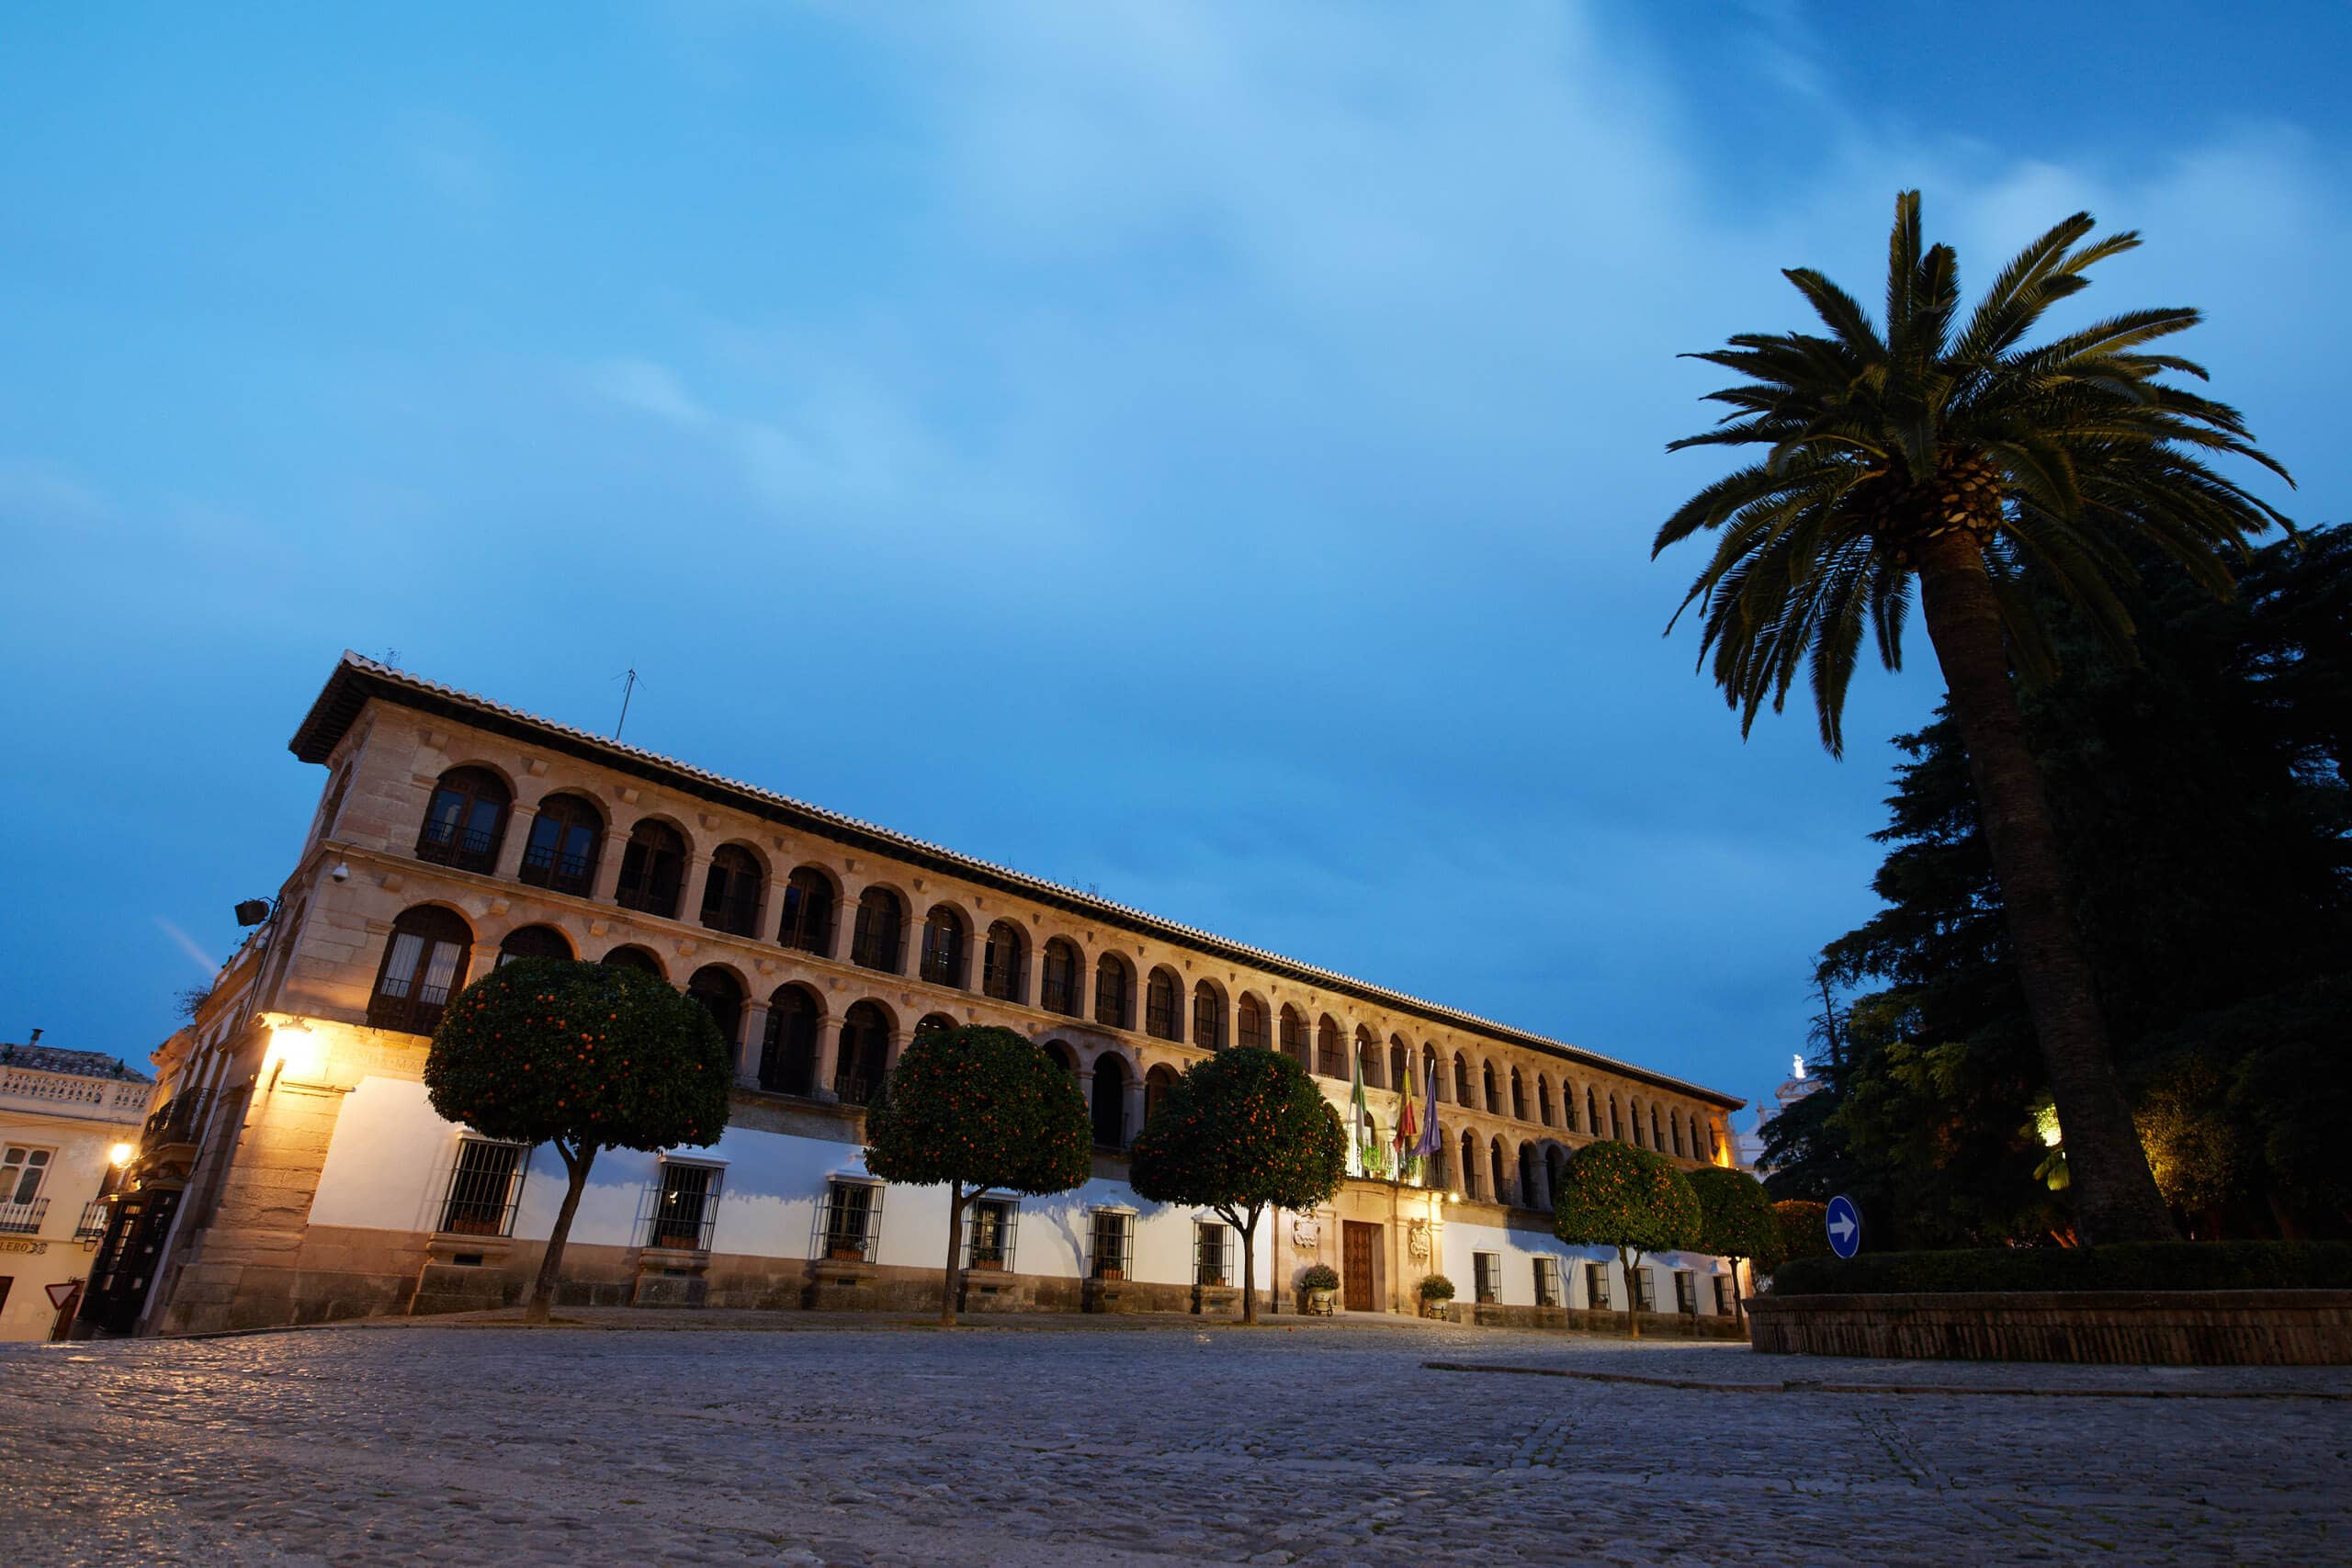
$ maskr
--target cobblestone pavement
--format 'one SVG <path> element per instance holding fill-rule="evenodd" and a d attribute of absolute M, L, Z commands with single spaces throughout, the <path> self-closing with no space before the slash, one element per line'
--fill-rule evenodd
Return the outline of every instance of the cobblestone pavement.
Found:
<path fill-rule="evenodd" d="M 1648 1345 L 1390 1321 L 1377 1325 L 1219 1328 L 605 1332 L 447 1324 L 356 1327 L 198 1341 L 0 1347 L 0 1561 L 13 1564 L 281 1562 L 1169 1563 L 1198 1561 L 1326 1563 L 1912 1563 L 2014 1561 L 2308 1563 L 2352 1560 L 2352 1376 L 2341 1371 L 2188 1373 L 1756 1358 L 1740 1346 Z M 1758 1385 L 1756 1393 L 1425 1369 L 1429 1359 Z M 1902 1394 L 1781 1390 L 1789 1378 L 1914 1385 Z M 1921 1385 L 2068 1388 L 2048 1398 L 1927 1392 Z M 2224 1394 L 2193 1399 L 2101 1396 L 2150 1391 Z"/>

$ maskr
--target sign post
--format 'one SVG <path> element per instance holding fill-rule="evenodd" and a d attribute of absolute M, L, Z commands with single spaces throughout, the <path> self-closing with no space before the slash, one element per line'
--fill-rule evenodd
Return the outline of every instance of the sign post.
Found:
<path fill-rule="evenodd" d="M 1842 1194 L 1834 1197 L 1827 1205 L 1825 1221 L 1828 1241 L 1834 1252 L 1841 1258 L 1851 1258 L 1859 1250 L 1861 1234 L 1861 1225 L 1858 1211 L 1851 1200 Z"/>

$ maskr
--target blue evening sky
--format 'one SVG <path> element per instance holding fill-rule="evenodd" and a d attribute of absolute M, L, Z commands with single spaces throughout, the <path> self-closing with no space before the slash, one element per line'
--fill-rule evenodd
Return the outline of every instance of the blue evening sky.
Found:
<path fill-rule="evenodd" d="M 2081 206 L 2150 243 L 2105 270 L 2087 309 L 2194 302 L 2211 317 L 2188 345 L 2303 483 L 2290 510 L 2314 521 L 2352 513 L 2336 358 L 2351 208 L 2346 6 L 1794 5 L 869 5 L 677 0 L 659 4 L 13 7 L 0 26 L 0 775 L 6 794 L 0 1037 L 141 1055 L 174 1027 L 170 998 L 234 943 L 230 905 L 282 879 L 322 780 L 283 744 L 344 646 L 560 719 L 608 728 L 627 666 L 643 672 L 628 738 L 684 759 L 1258 944 L 1757 1097 L 1801 1043 L 1811 954 L 1866 915 L 1895 734 L 1920 722 L 1939 691 L 1923 633 L 1908 673 L 1859 680 L 1841 763 L 1794 711 L 1746 741 L 1666 623 L 1699 558 L 1646 558 L 1653 528 L 1717 463 L 1661 448 L 1702 423 L 1713 372 L 1673 355 L 1800 319 L 1779 266 L 1814 264 L 1875 298 L 1892 195 L 1914 183 L 1975 285 L 2030 234 Z"/>

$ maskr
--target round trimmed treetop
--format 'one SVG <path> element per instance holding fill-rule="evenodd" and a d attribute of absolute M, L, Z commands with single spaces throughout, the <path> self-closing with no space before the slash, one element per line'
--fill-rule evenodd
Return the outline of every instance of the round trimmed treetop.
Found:
<path fill-rule="evenodd" d="M 993 1188 L 1031 1194 L 1061 1192 L 1083 1184 L 1091 1173 L 1091 1130 L 1085 1104 L 1072 1075 L 1032 1041 L 1008 1028 L 971 1025 L 921 1032 L 904 1049 L 865 1119 L 866 1168 L 883 1180 L 920 1186 L 959 1180 L 970 1188 Z"/>
<path fill-rule="evenodd" d="M 1558 1186 L 1555 1217 L 1555 1235 L 1571 1244 L 1605 1246 L 1646 1253 L 1695 1249 L 1701 1242 L 1701 1207 L 1688 1178 L 1664 1156 L 1615 1140 L 1600 1140 L 1574 1152 L 1565 1164 Z"/>
<path fill-rule="evenodd" d="M 1290 1209 L 1310 1209 L 1327 1201 L 1338 1190 L 1345 1173 L 1347 1140 L 1337 1113 L 1302 1066 L 1290 1057 L 1260 1048 L 1234 1048 L 1195 1061 L 1165 1089 L 1148 1123 L 1132 1145 L 1131 1183 L 1139 1195 L 1156 1201 L 1245 1208 L 1266 1204 Z"/>
<path fill-rule="evenodd" d="M 1748 1259 L 1766 1272 L 1778 1265 L 1781 1255 L 1781 1225 L 1760 1184 L 1747 1172 L 1719 1167 L 1710 1167 L 1689 1173 L 1687 1179 L 1698 1199 L 1702 1217 L 1700 1250 L 1713 1255 Z"/>
<path fill-rule="evenodd" d="M 717 1143 L 726 1124 L 732 1054 L 706 1008 L 660 979 L 632 969 L 566 959 L 526 958 L 501 964 L 469 985 L 449 1003 L 433 1039 L 423 1077 L 435 1111 L 492 1138 L 527 1144 L 555 1141 L 575 1149 L 611 1146 L 650 1151 Z"/>

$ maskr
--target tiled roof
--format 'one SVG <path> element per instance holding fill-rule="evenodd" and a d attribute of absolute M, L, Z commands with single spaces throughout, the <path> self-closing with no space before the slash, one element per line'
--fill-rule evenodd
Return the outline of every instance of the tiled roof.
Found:
<path fill-rule="evenodd" d="M 0 1066 L 77 1076 L 107 1078 L 143 1083 L 152 1081 L 144 1073 L 131 1067 L 119 1059 L 100 1053 L 28 1044 L 0 1043 Z"/>
<path fill-rule="evenodd" d="M 1746 1105 L 1744 1100 L 1550 1038 L 1276 954 L 918 839 L 410 673 L 346 650 L 292 739 L 288 749 L 303 761 L 324 762 L 370 696 L 428 711 L 660 780 L 698 794 L 897 856 L 930 864 L 957 875 L 1231 958 L 1306 983 L 1503 1041 L 1519 1043 L 1688 1094 L 1730 1111 Z"/>

